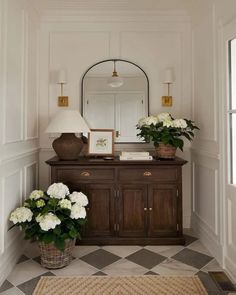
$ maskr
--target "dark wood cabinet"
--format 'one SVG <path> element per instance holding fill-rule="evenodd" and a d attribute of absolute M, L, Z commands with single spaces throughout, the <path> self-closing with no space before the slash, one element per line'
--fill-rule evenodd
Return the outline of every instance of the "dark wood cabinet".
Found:
<path fill-rule="evenodd" d="M 119 187 L 118 209 L 117 212 L 118 218 L 117 222 L 118 226 L 118 233 L 120 237 L 143 237 L 146 235 L 147 231 L 147 187 L 146 185 L 134 184 L 124 184 Z"/>
<path fill-rule="evenodd" d="M 62 182 L 69 186 L 71 192 L 75 190 L 84 192 L 88 196 L 89 204 L 87 207 L 87 217 L 88 221 L 84 229 L 83 235 L 82 244 L 184 244 L 184 240 L 182 232 L 182 166 L 187 162 L 179 158 L 172 160 L 134 161 L 121 161 L 117 159 L 109 161 L 98 159 L 81 158 L 75 161 L 65 161 L 59 160 L 55 157 L 45 162 L 51 166 L 51 182 Z"/>

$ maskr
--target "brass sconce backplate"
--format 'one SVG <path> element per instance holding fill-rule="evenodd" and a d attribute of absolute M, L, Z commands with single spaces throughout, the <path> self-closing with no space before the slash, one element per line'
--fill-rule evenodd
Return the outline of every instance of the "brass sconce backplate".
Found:
<path fill-rule="evenodd" d="M 61 107 L 68 107 L 68 96 L 59 96 L 58 99 L 58 106 Z"/>
<path fill-rule="evenodd" d="M 166 106 L 167 107 L 172 106 L 172 96 L 162 96 L 162 106 Z"/>

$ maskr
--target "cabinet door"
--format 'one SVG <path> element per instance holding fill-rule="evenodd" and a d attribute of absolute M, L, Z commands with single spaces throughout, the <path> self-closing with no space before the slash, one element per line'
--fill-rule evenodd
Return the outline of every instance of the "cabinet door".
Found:
<path fill-rule="evenodd" d="M 136 185 L 121 185 L 119 191 L 118 221 L 119 235 L 121 237 L 145 237 L 147 233 L 147 225 L 146 227 L 147 221 L 147 186 L 135 184 Z"/>
<path fill-rule="evenodd" d="M 149 223 L 149 236 L 155 237 L 156 236 L 172 236 L 177 235 L 178 227 L 178 203 L 177 190 L 177 186 L 173 184 L 160 184 L 158 185 L 150 185 L 148 193 L 148 201 Z"/>
<path fill-rule="evenodd" d="M 114 189 L 113 185 L 105 184 L 90 184 L 86 186 L 86 193 L 88 197 L 89 203 L 87 207 L 87 223 L 84 236 L 89 237 L 99 237 L 112 236 L 114 233 Z"/>
<path fill-rule="evenodd" d="M 119 135 L 116 139 L 116 142 L 141 142 L 143 141 L 139 138 L 137 136 L 136 123 L 137 125 L 138 120 L 147 114 L 147 110 L 144 101 L 145 103 L 144 93 L 140 92 L 134 93 L 124 93 L 116 95 L 116 109 L 115 107 L 116 115 L 116 124 L 115 122 L 116 129 L 119 133 Z"/>

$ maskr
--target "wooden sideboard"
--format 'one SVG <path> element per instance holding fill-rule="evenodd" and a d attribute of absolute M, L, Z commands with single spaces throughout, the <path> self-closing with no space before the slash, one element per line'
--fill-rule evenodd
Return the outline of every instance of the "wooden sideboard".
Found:
<path fill-rule="evenodd" d="M 184 239 L 182 231 L 182 167 L 187 161 L 177 157 L 173 160 L 133 161 L 121 161 L 118 159 L 111 160 L 80 158 L 74 161 L 62 161 L 55 157 L 45 162 L 51 166 L 51 182 L 62 182 L 67 185 L 71 191 L 82 191 L 88 196 L 89 202 L 87 209 L 87 217 L 88 221 L 85 228 L 80 244 L 94 244 L 98 245 L 111 244 L 136 244 L 140 245 L 151 244 L 184 244 Z"/>

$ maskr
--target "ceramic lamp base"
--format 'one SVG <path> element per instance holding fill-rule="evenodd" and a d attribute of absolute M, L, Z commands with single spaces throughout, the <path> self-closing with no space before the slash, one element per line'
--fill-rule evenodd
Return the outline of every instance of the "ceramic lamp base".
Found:
<path fill-rule="evenodd" d="M 74 133 L 62 133 L 61 136 L 53 141 L 52 146 L 60 160 L 76 160 L 78 157 L 83 147 L 83 142 L 81 138 L 76 137 Z"/>

